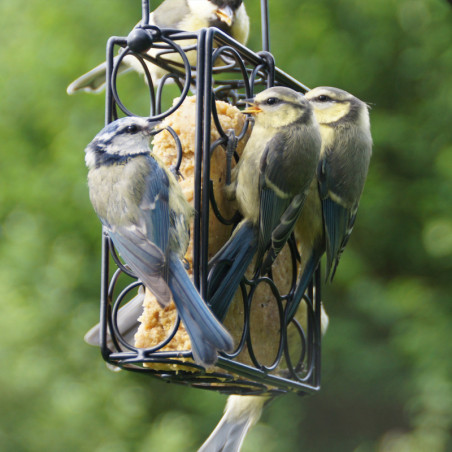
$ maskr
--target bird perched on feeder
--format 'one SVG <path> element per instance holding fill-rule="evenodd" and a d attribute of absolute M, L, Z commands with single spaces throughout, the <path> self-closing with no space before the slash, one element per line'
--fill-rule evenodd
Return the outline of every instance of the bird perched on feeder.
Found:
<path fill-rule="evenodd" d="M 207 307 L 191 281 L 181 261 L 189 243 L 189 228 L 193 210 L 186 200 L 176 179 L 154 156 L 149 147 L 149 141 L 156 124 L 145 118 L 127 117 L 112 122 L 101 131 L 86 148 L 85 161 L 89 169 L 88 178 L 90 200 L 105 229 L 125 262 L 142 282 L 155 296 L 162 307 L 167 306 L 172 296 L 178 312 L 190 338 L 193 356 L 196 362 L 208 368 L 216 362 L 218 351 L 231 351 L 233 347 L 232 338 Z"/>
<path fill-rule="evenodd" d="M 350 235 L 367 174 L 372 148 L 368 107 L 364 102 L 345 91 L 330 87 L 318 87 L 308 92 L 305 97 L 313 107 L 314 114 L 320 126 L 322 144 L 317 173 L 317 177 L 313 179 L 303 210 L 294 228 L 295 236 L 301 253 L 301 276 L 287 314 L 288 321 L 296 314 L 303 296 L 322 255 L 327 252 L 327 279 L 332 280 L 341 255 Z M 263 396 L 243 396 L 235 395 L 229 397 L 225 409 L 225 413 L 217 426 L 198 452 L 219 452 L 223 450 L 238 452 L 250 427 L 258 421 L 264 408 L 271 398 Z M 322 307 L 322 335 L 327 330 L 328 318 Z"/>
<path fill-rule="evenodd" d="M 216 27 L 228 34 L 242 44 L 246 44 L 249 32 L 249 20 L 243 0 L 164 0 L 149 16 L 149 25 L 154 25 L 158 27 L 191 32 L 195 32 L 203 28 Z M 72 94 L 78 91 L 97 92 L 103 89 L 106 81 L 106 72 L 107 66 L 105 62 L 83 75 L 70 84 L 67 89 L 68 94 Z M 145 75 L 144 70 L 140 62 L 133 56 L 127 54 L 122 61 L 118 70 L 118 74 L 133 70 Z M 147 67 L 151 75 L 154 85 L 168 71 L 146 60 Z M 163 60 L 169 63 L 173 62 L 182 63 L 179 53 L 165 53 Z M 187 51 L 188 61 L 192 66 L 196 64 L 196 51 Z M 148 55 L 154 58 L 163 50 L 152 48 L 147 51 Z M 182 46 L 195 44 L 195 40 L 183 40 L 177 42 Z M 136 25 L 129 38 L 141 27 L 141 22 Z M 115 57 L 116 62 L 119 57 Z"/>
<path fill-rule="evenodd" d="M 289 310 L 289 319 L 293 316 L 310 280 L 318 265 L 321 257 L 326 251 L 326 281 L 332 281 L 341 255 L 349 239 L 355 220 L 360 199 L 366 179 L 372 151 L 372 142 L 368 106 L 358 98 L 343 90 L 331 87 L 318 87 L 308 92 L 305 97 L 313 107 L 314 114 L 320 126 L 322 144 L 316 179 L 312 183 L 303 211 L 295 227 L 294 232 L 300 250 L 302 275 Z"/>
<path fill-rule="evenodd" d="M 223 318 L 246 270 L 256 253 L 255 271 L 259 269 L 263 257 L 267 254 L 266 262 L 269 266 L 287 241 L 300 214 L 318 163 L 321 139 L 318 125 L 313 115 L 311 106 L 302 94 L 285 87 L 274 87 L 265 90 L 257 95 L 251 105 L 245 112 L 255 116 L 255 123 L 249 140 L 237 165 L 232 172 L 232 182 L 227 189 L 231 199 L 236 200 L 240 212 L 244 218 L 239 224 L 229 240 L 212 259 L 210 263 L 211 270 L 209 275 L 208 298 L 212 309 L 219 319 Z"/>

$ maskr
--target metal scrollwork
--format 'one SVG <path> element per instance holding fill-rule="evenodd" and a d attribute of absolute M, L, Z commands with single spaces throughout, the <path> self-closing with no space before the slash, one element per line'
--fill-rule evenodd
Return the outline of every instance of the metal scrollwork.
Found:
<path fill-rule="evenodd" d="M 116 119 L 120 111 L 125 115 L 135 115 L 118 94 L 117 81 L 119 67 L 124 58 L 133 58 L 142 68 L 149 92 L 149 117 L 156 120 L 164 119 L 176 111 L 182 104 L 191 89 L 196 96 L 194 207 L 198 214 L 195 219 L 193 237 L 193 280 L 205 298 L 208 275 L 209 217 L 212 213 L 220 223 L 229 226 L 237 224 L 240 219 L 238 212 L 229 217 L 221 211 L 215 197 L 210 171 L 210 160 L 215 152 L 224 152 L 226 156 L 226 183 L 230 183 L 231 168 L 239 159 L 236 146 L 245 138 L 250 127 L 250 119 L 246 120 L 238 135 L 232 130 L 223 130 L 218 114 L 216 100 L 223 100 L 237 106 L 261 90 L 274 85 L 287 86 L 304 93 L 308 88 L 276 67 L 269 46 L 267 0 L 262 0 L 262 21 L 263 51 L 255 53 L 216 28 L 203 29 L 196 33 L 188 33 L 175 30 L 160 29 L 148 23 L 149 2 L 143 1 L 143 18 L 140 26 L 135 28 L 128 37 L 111 37 L 107 44 L 106 123 Z M 320 388 L 320 343 L 321 333 L 320 274 L 318 270 L 305 297 L 306 325 L 302 325 L 297 319 L 287 319 L 287 309 L 297 285 L 298 269 L 300 257 L 293 237 L 288 242 L 290 266 L 289 287 L 281 288 L 274 282 L 272 272 L 265 276 L 256 274 L 242 279 L 239 294 L 243 325 L 234 352 L 220 355 L 215 369 L 209 372 L 192 362 L 190 350 L 166 351 L 161 350 L 174 338 L 181 324 L 178 315 L 164 340 L 152 347 L 145 349 L 134 347 L 132 333 L 120 332 L 117 320 L 119 311 L 136 295 L 141 282 L 129 280 L 134 275 L 117 255 L 109 238 L 103 234 L 102 282 L 101 287 L 101 348 L 104 359 L 115 366 L 152 375 L 163 380 L 226 393 L 253 394 L 286 392 L 313 393 Z M 271 291 L 271 310 L 276 313 L 272 342 L 274 348 L 270 356 L 262 357 L 255 336 L 256 326 L 253 322 L 254 309 L 259 309 L 261 290 Z M 169 83 L 176 85 L 180 93 L 178 100 L 168 109 L 162 109 L 165 90 Z M 176 131 L 167 127 L 175 142 L 177 160 L 172 170 L 177 176 L 183 157 L 182 146 Z M 147 63 L 152 63 L 164 69 L 160 80 L 153 80 Z M 218 131 L 218 140 L 211 142 L 211 129 Z M 193 67 L 189 59 L 196 53 L 197 65 Z M 247 364 L 240 359 L 245 352 L 250 357 Z M 295 337 L 296 346 L 292 347 L 290 337 Z M 114 58 L 118 45 L 121 49 L 118 56 Z M 111 276 L 111 263 L 116 267 Z"/>

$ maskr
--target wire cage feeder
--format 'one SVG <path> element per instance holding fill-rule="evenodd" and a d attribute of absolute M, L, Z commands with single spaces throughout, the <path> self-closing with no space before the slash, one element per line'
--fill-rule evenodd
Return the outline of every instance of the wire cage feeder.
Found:
<path fill-rule="evenodd" d="M 214 214 L 219 222 L 231 227 L 240 220 L 238 214 L 226 219 L 216 204 L 210 172 L 210 160 L 214 151 L 225 153 L 229 172 L 231 163 L 239 158 L 236 151 L 237 143 L 246 138 L 249 127 L 249 118 L 238 135 L 233 130 L 222 130 L 215 101 L 222 100 L 235 105 L 264 89 L 275 85 L 286 86 L 303 93 L 307 91 L 307 87 L 276 67 L 269 47 L 268 0 L 261 0 L 261 13 L 262 51 L 255 53 L 216 27 L 193 32 L 159 28 L 149 24 L 149 0 L 142 0 L 142 23 L 126 37 L 111 37 L 107 42 L 106 124 L 124 115 L 134 115 L 120 98 L 117 87 L 118 68 L 123 58 L 135 58 L 142 68 L 149 88 L 150 117 L 156 120 L 163 120 L 176 111 L 187 97 L 190 90 L 196 95 L 194 174 L 194 210 L 192 272 L 193 282 L 206 302 L 209 264 L 209 216 Z M 305 321 L 301 322 L 295 318 L 286 325 L 285 312 L 297 285 L 297 269 L 299 255 L 293 236 L 289 242 L 290 289 L 281 294 L 271 276 L 243 277 L 239 291 L 241 299 L 241 332 L 235 340 L 236 350 L 229 354 L 221 352 L 214 369 L 206 370 L 194 362 L 190 350 L 168 351 L 165 347 L 174 337 L 181 324 L 178 317 L 164 341 L 150 348 L 140 348 L 118 328 L 118 310 L 134 295 L 141 284 L 121 261 L 106 232 L 102 233 L 102 260 L 100 326 L 100 341 L 102 356 L 109 363 L 120 368 L 148 374 L 165 381 L 232 394 L 258 394 L 292 392 L 303 394 L 317 392 L 320 388 L 321 317 L 320 269 L 317 270 L 299 307 L 305 310 Z M 253 322 L 253 306 L 259 305 L 259 288 L 262 284 L 270 287 L 276 312 L 274 346 L 271 356 L 260 357 L 257 348 L 255 332 L 260 328 L 259 322 Z M 179 88 L 180 96 L 170 108 L 162 112 L 162 100 L 169 80 Z M 166 73 L 157 84 L 152 78 L 147 65 L 149 61 L 165 69 Z M 183 157 L 180 140 L 176 132 L 169 128 L 179 154 L 173 170 L 177 174 Z M 214 128 L 220 137 L 212 143 L 211 132 Z M 152 47 L 158 50 L 150 55 L 146 52 Z M 191 62 L 193 53 L 196 57 L 196 66 Z M 119 49 L 119 57 L 113 58 Z"/>

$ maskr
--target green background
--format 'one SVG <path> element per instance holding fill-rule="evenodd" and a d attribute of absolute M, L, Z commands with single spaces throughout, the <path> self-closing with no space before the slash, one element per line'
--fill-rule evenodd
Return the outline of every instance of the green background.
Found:
<path fill-rule="evenodd" d="M 278 66 L 310 87 L 328 85 L 344 88 L 370 104 L 374 153 L 355 228 L 333 284 L 324 289 L 323 298 L 330 317 L 330 327 L 323 344 L 322 391 L 313 397 L 284 396 L 272 403 L 246 440 L 242 451 L 274 452 L 284 450 L 319 452 L 451 452 L 452 402 L 452 290 L 452 7 L 444 0 L 282 0 L 270 1 L 272 50 Z M 126 35 L 142 14 L 139 0 L 80 0 L 76 1 L 2 0 L 0 7 L 0 187 L 0 365 L 0 449 L 4 451 L 81 451 L 100 452 L 153 451 L 194 451 L 208 435 L 220 417 L 225 401 L 224 395 L 162 383 L 145 376 L 107 370 L 98 350 L 83 344 L 84 331 L 97 321 L 100 271 L 100 226 L 88 199 L 83 149 L 104 123 L 104 95 L 65 95 L 69 81 L 104 59 L 106 38 Z M 252 29 L 249 47 L 259 51 L 259 0 L 247 0 Z"/>

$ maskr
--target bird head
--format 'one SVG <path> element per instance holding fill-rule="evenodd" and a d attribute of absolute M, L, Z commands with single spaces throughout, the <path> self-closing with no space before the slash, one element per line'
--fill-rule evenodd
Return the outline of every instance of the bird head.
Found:
<path fill-rule="evenodd" d="M 273 128 L 284 127 L 296 122 L 308 122 L 312 116 L 312 110 L 310 105 L 303 95 L 289 88 L 283 87 L 273 87 L 263 91 L 256 95 L 254 99 L 246 101 L 250 106 L 242 112 L 252 114 L 255 118 L 256 123 L 264 126 Z"/>
<path fill-rule="evenodd" d="M 99 132 L 85 149 L 85 162 L 89 169 L 95 168 L 103 164 L 115 163 L 126 157 L 149 152 L 149 140 L 159 123 L 142 117 L 125 117 L 114 121 L 106 126 Z"/>
<path fill-rule="evenodd" d="M 188 0 L 188 3 L 191 10 L 197 17 L 207 17 L 212 26 L 215 26 L 217 21 L 220 27 L 218 28 L 231 27 L 234 21 L 236 12 L 242 6 L 243 0 Z"/>
<path fill-rule="evenodd" d="M 368 105 L 363 102 L 351 94 L 343 90 L 332 87 L 318 87 L 309 91 L 305 96 L 311 104 L 313 108 L 315 116 L 320 125 L 325 125 L 334 126 L 338 124 L 355 123 L 362 121 L 364 126 L 369 127 Z"/>

